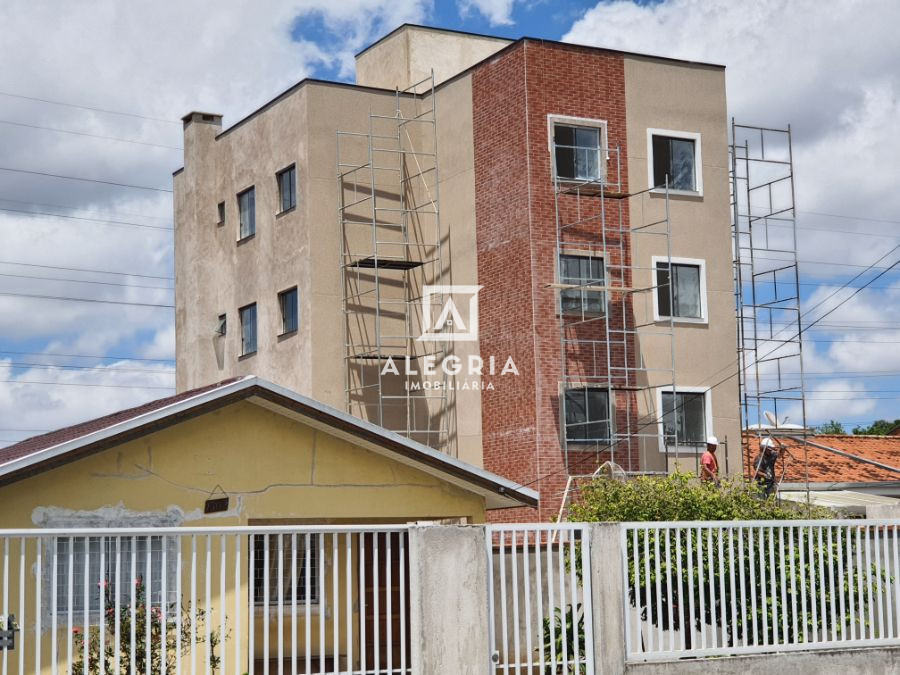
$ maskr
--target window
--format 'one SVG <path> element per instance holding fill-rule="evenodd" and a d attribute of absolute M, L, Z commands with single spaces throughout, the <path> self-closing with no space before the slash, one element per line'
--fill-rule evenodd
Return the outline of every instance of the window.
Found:
<path fill-rule="evenodd" d="M 601 150 L 603 143 L 603 127 L 595 125 L 586 126 L 557 123 L 551 120 L 553 132 L 553 142 L 556 177 L 565 180 L 592 181 L 601 180 Z"/>
<path fill-rule="evenodd" d="M 584 286 L 605 286 L 605 274 L 603 258 L 599 257 L 561 254 L 560 259 L 560 283 Z M 603 315 L 605 308 L 605 291 L 589 290 L 582 288 L 568 288 L 562 290 L 560 294 L 561 302 L 561 312 L 565 314 L 596 315 Z"/>
<path fill-rule="evenodd" d="M 702 193 L 702 186 L 700 144 L 700 134 L 649 129 L 648 133 L 649 139 L 649 179 L 651 188 L 663 188 L 668 183 L 669 190 Z"/>
<path fill-rule="evenodd" d="M 676 433 L 676 427 L 678 445 L 703 447 L 708 436 L 707 429 L 706 401 L 707 392 L 696 392 L 678 391 L 673 393 L 671 390 L 662 392 L 661 399 L 663 414 L 663 429 L 664 441 L 667 446 L 675 445 Z"/>
<path fill-rule="evenodd" d="M 293 165 L 278 173 L 276 176 L 278 187 L 280 206 L 280 212 L 288 211 L 296 206 L 296 173 L 295 166 Z"/>
<path fill-rule="evenodd" d="M 219 202 L 217 208 L 217 213 L 218 217 L 217 224 L 221 226 L 225 224 L 225 202 Z"/>
<path fill-rule="evenodd" d="M 297 331 L 298 327 L 298 289 L 295 287 L 278 294 L 279 303 L 281 315 L 281 334 L 287 334 Z"/>
<path fill-rule="evenodd" d="M 255 188 L 251 188 L 238 195 L 239 216 L 240 220 L 239 239 L 242 240 L 255 235 Z"/>
<path fill-rule="evenodd" d="M 68 613 L 70 601 L 73 612 L 79 616 L 84 610 L 84 571 L 87 563 L 89 583 L 89 611 L 99 613 L 101 602 L 100 589 L 105 589 L 104 605 L 108 607 L 113 606 L 117 593 L 122 607 L 131 606 L 131 590 L 137 581 L 143 585 L 147 574 L 147 558 L 150 557 L 149 599 L 152 606 L 160 607 L 162 599 L 162 583 L 163 571 L 162 556 L 163 538 L 158 536 L 140 536 L 134 537 L 60 537 L 56 539 L 56 580 L 57 614 Z M 176 538 L 167 538 L 166 583 L 167 602 L 170 606 L 175 604 Z M 70 599 L 68 588 L 70 569 L 69 551 L 72 553 L 71 566 L 73 592 Z M 134 576 L 132 576 L 132 563 L 134 563 Z M 119 572 L 116 576 L 117 560 Z"/>
<path fill-rule="evenodd" d="M 293 535 L 288 534 L 278 535 L 253 535 L 253 593 L 255 605 L 263 605 L 265 600 L 265 589 L 267 584 L 269 604 L 277 606 L 279 586 L 279 547 L 281 551 L 281 566 L 282 602 L 291 603 L 293 594 L 292 583 L 293 576 L 292 563 L 295 557 L 292 548 Z M 297 584 L 296 601 L 305 603 L 308 597 L 310 604 L 318 604 L 319 575 L 318 534 L 296 535 L 296 576 Z M 309 569 L 309 590 L 306 586 L 307 569 Z"/>
<path fill-rule="evenodd" d="M 609 394 L 607 389 L 584 387 L 586 388 L 570 389 L 565 392 L 564 401 L 565 437 L 567 441 L 581 442 L 600 441 L 609 441 L 611 437 Z"/>
<path fill-rule="evenodd" d="M 673 259 L 671 265 L 667 260 L 654 259 L 656 278 L 656 320 L 672 317 L 692 321 L 706 321 L 705 295 L 705 263 L 699 260 Z"/>
<path fill-rule="evenodd" d="M 257 352 L 257 309 L 255 303 L 240 309 L 241 335 L 241 355 L 247 355 Z"/>
<path fill-rule="evenodd" d="M 218 316 L 216 334 L 220 336 L 225 336 L 227 331 L 227 314 L 223 314 Z"/>

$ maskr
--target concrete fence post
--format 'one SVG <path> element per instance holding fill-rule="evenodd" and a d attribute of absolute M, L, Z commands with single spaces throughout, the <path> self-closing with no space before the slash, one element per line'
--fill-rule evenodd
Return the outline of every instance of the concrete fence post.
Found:
<path fill-rule="evenodd" d="M 624 595 L 626 584 L 622 569 L 622 551 L 620 535 L 620 525 L 616 523 L 593 524 L 590 531 L 591 547 L 591 584 L 593 611 L 595 666 L 597 675 L 620 675 L 624 673 L 626 656 L 624 623 L 626 618 L 626 609 Z"/>
<path fill-rule="evenodd" d="M 416 525 L 409 528 L 409 567 L 411 672 L 422 675 L 487 675 L 490 671 L 490 657 L 488 607 L 488 567 L 486 550 L 486 531 L 484 527 L 462 526 Z"/>

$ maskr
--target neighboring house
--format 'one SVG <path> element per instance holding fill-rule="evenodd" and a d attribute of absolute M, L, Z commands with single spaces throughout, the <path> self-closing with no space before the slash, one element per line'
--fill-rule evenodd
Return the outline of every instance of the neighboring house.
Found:
<path fill-rule="evenodd" d="M 198 588 L 207 612 L 228 607 L 230 644 L 247 644 L 258 668 L 281 653 L 274 648 L 283 622 L 274 612 L 299 601 L 302 611 L 290 623 L 306 640 L 289 657 L 324 654 L 318 635 L 339 633 L 334 622 L 338 583 L 366 595 L 341 615 L 355 626 L 401 625 L 402 613 L 397 581 L 410 573 L 402 565 L 406 540 L 397 533 L 360 533 L 360 527 L 427 521 L 483 523 L 488 509 L 537 506 L 538 494 L 495 475 L 255 377 L 241 377 L 186 392 L 19 442 L 0 450 L 0 506 L 4 528 L 34 528 L 18 549 L 19 539 L 6 530 L 6 563 L 17 561 L 12 588 L 4 575 L 2 608 L 24 619 L 21 649 L 31 659 L 37 648 L 45 665 L 66 655 L 72 633 L 100 620 L 101 597 L 96 590 L 97 579 L 115 589 L 116 600 L 128 604 L 127 579 L 146 580 L 154 611 L 169 611 L 171 622 L 178 608 L 197 596 L 196 553 L 206 565 Z M 369 640 L 356 640 L 385 654 L 400 647 L 389 634 L 372 632 Z M 294 534 L 250 534 L 233 526 L 292 526 Z M 214 535 L 178 535 L 177 530 L 201 526 L 233 527 Z M 168 536 L 142 536 L 140 527 L 170 527 Z M 43 639 L 35 639 L 35 601 L 41 609 Z M 253 612 L 240 629 L 234 603 Z M 379 610 L 377 598 L 394 598 L 393 611 Z M 303 534 L 300 526 L 322 526 L 318 532 Z M 337 564 L 338 539 L 347 566 Z M 168 606 L 158 603 L 161 593 L 171 598 Z M 211 578 L 217 593 L 210 599 Z"/>
<path fill-rule="evenodd" d="M 740 429 L 736 381 L 710 389 L 709 376 L 732 366 L 736 357 L 724 67 L 528 38 L 513 40 L 405 25 L 357 54 L 356 85 L 305 79 L 224 130 L 218 114 L 192 112 L 184 117 L 184 167 L 174 174 L 175 217 L 177 387 L 180 392 L 238 375 L 256 374 L 538 490 L 545 495 L 540 513 L 521 513 L 514 517 L 544 520 L 556 514 L 568 476 L 589 474 L 609 458 L 630 471 L 665 471 L 674 464 L 675 446 L 690 470 L 708 435 L 727 441 L 731 467 L 739 467 Z M 496 372 L 475 378 L 492 388 L 470 388 L 466 371 L 438 374 L 440 387 L 420 392 L 428 360 L 449 356 L 497 363 Z M 481 286 L 476 316 L 445 314 L 445 295 L 429 296 L 424 285 Z M 432 297 L 435 313 L 479 329 L 466 341 L 423 340 Z M 384 372 L 388 357 L 398 360 L 401 373 Z M 518 374 L 498 374 L 510 357 Z M 463 298 L 447 293 L 462 310 Z M 403 371 L 405 356 L 415 372 Z"/>
<path fill-rule="evenodd" d="M 780 434 L 775 437 L 785 450 L 776 464 L 776 475 L 780 481 L 779 494 L 784 497 L 805 501 L 807 481 L 817 503 L 836 508 L 849 513 L 864 514 L 866 506 L 898 506 L 900 497 L 900 436 L 843 435 L 831 434 L 811 435 L 807 437 Z M 753 463 L 759 452 L 759 437 L 751 436 L 749 440 L 749 452 L 744 464 L 750 476 L 753 471 Z"/>
<path fill-rule="evenodd" d="M 419 520 L 449 520 L 471 523 L 484 522 L 487 509 L 537 505 L 538 493 L 461 461 L 253 376 L 230 379 L 22 441 L 0 450 L 0 507 L 5 527 L 83 527 L 239 525 L 276 521 L 287 524 L 360 523 L 403 523 Z M 203 513 L 206 499 L 228 497 L 227 509 L 211 514 Z"/>

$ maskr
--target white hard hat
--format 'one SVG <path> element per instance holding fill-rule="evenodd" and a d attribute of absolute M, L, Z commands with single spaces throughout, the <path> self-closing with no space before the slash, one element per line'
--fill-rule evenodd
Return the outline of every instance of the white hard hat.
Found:
<path fill-rule="evenodd" d="M 761 449 L 774 448 L 775 444 L 771 438 L 768 437 L 761 439 L 760 446 Z"/>
<path fill-rule="evenodd" d="M 707 445 L 719 446 L 718 445 L 719 443 L 717 438 L 714 436 L 709 436 L 707 440 Z"/>

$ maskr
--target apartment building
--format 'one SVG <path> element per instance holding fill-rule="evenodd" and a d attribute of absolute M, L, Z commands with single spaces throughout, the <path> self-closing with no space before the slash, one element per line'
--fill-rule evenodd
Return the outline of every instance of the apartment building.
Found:
<path fill-rule="evenodd" d="M 225 130 L 218 114 L 192 112 L 184 117 L 184 168 L 175 172 L 177 385 L 180 392 L 238 375 L 258 375 L 540 491 L 541 513 L 505 511 L 503 518 L 543 519 L 557 513 L 570 478 L 589 475 L 607 462 L 629 472 L 694 469 L 708 435 L 719 437 L 721 470 L 741 471 L 738 381 L 720 379 L 735 367 L 736 329 L 734 311 L 724 67 L 527 38 L 514 41 L 405 24 L 358 54 L 355 85 L 305 79 Z"/>

